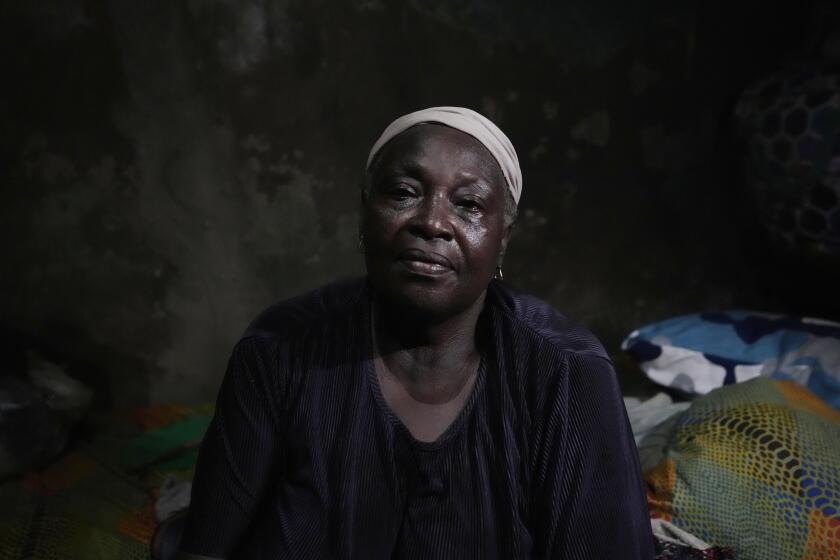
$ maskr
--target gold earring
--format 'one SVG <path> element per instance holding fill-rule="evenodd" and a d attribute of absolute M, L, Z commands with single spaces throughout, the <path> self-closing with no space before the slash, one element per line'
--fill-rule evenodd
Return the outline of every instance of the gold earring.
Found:
<path fill-rule="evenodd" d="M 501 280 L 505 279 L 504 278 L 503 273 L 501 265 L 500 264 L 497 268 L 496 272 L 494 275 L 494 279 Z"/>

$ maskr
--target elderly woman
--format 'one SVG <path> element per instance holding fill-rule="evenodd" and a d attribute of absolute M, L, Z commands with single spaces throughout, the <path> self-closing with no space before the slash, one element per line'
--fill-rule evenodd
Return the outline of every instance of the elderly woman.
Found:
<path fill-rule="evenodd" d="M 368 273 L 365 279 L 334 284 L 268 308 L 253 323 L 234 349 L 219 396 L 216 413 L 201 449 L 181 548 L 185 558 L 334 558 L 385 559 L 494 558 L 651 559 L 653 547 L 637 456 L 611 362 L 596 338 L 541 301 L 501 282 L 502 263 L 521 191 L 521 176 L 515 151 L 506 136 L 488 119 L 466 108 L 438 107 L 406 115 L 393 122 L 371 149 L 362 199 L 361 243 Z"/>

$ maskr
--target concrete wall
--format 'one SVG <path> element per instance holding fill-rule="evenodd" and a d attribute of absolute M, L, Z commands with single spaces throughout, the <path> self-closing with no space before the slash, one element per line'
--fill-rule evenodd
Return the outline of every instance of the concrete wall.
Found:
<path fill-rule="evenodd" d="M 766 6 L 728 8 L 701 2 L 631 2 L 574 0 L 570 2 L 325 0 L 195 0 L 168 2 L 46 0 L 6 4 L 2 21 L 3 67 L 0 220 L 2 259 L 0 319 L 5 327 L 32 337 L 75 366 L 74 372 L 97 388 L 100 404 L 203 399 L 214 396 L 231 347 L 252 316 L 271 302 L 364 269 L 356 247 L 358 187 L 367 150 L 383 127 L 397 114 L 438 103 L 475 107 L 497 121 L 517 145 L 526 181 L 520 222 L 505 265 L 506 279 L 543 297 L 596 332 L 614 353 L 623 334 L 645 322 L 688 310 L 766 304 L 754 286 L 756 271 L 742 256 L 749 252 L 738 224 L 742 216 L 727 125 L 732 103 L 742 87 L 779 65 L 783 55 L 800 44 L 809 20 L 804 6 L 771 13 Z"/>

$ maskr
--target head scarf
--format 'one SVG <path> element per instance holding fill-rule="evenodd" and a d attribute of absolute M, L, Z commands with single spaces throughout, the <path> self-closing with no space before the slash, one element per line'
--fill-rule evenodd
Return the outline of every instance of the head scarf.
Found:
<path fill-rule="evenodd" d="M 393 121 L 383 132 L 370 151 L 366 166 L 369 169 L 374 157 L 389 140 L 411 127 L 421 123 L 440 123 L 470 135 L 483 144 L 497 161 L 503 173 L 509 190 L 518 205 L 522 189 L 522 176 L 516 152 L 508 137 L 491 121 L 475 111 L 466 108 L 445 106 L 425 109 L 404 115 Z"/>

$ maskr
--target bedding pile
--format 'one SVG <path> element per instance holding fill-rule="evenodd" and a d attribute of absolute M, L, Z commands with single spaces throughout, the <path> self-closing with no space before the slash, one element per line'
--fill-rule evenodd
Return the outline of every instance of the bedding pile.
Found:
<path fill-rule="evenodd" d="M 199 442 L 207 428 L 212 414 L 212 405 L 193 407 L 165 405 L 117 413 L 100 420 L 93 436 L 80 442 L 70 451 L 42 471 L 0 484 L 0 560 L 35 559 L 39 560 L 144 559 L 149 558 L 149 543 L 157 523 L 155 508 L 161 486 L 172 487 L 174 481 L 191 481 Z"/>
<path fill-rule="evenodd" d="M 829 321 L 741 311 L 685 315 L 642 327 L 629 335 L 622 344 L 650 379 L 693 401 L 677 402 L 663 392 L 648 400 L 624 399 L 637 443 L 648 492 L 648 501 L 654 523 L 663 522 L 703 542 L 730 548 L 736 558 L 748 560 L 807 559 L 840 560 L 840 324 Z M 668 541 L 657 535 L 659 546 Z M 660 558 L 670 557 L 660 550 Z"/>

